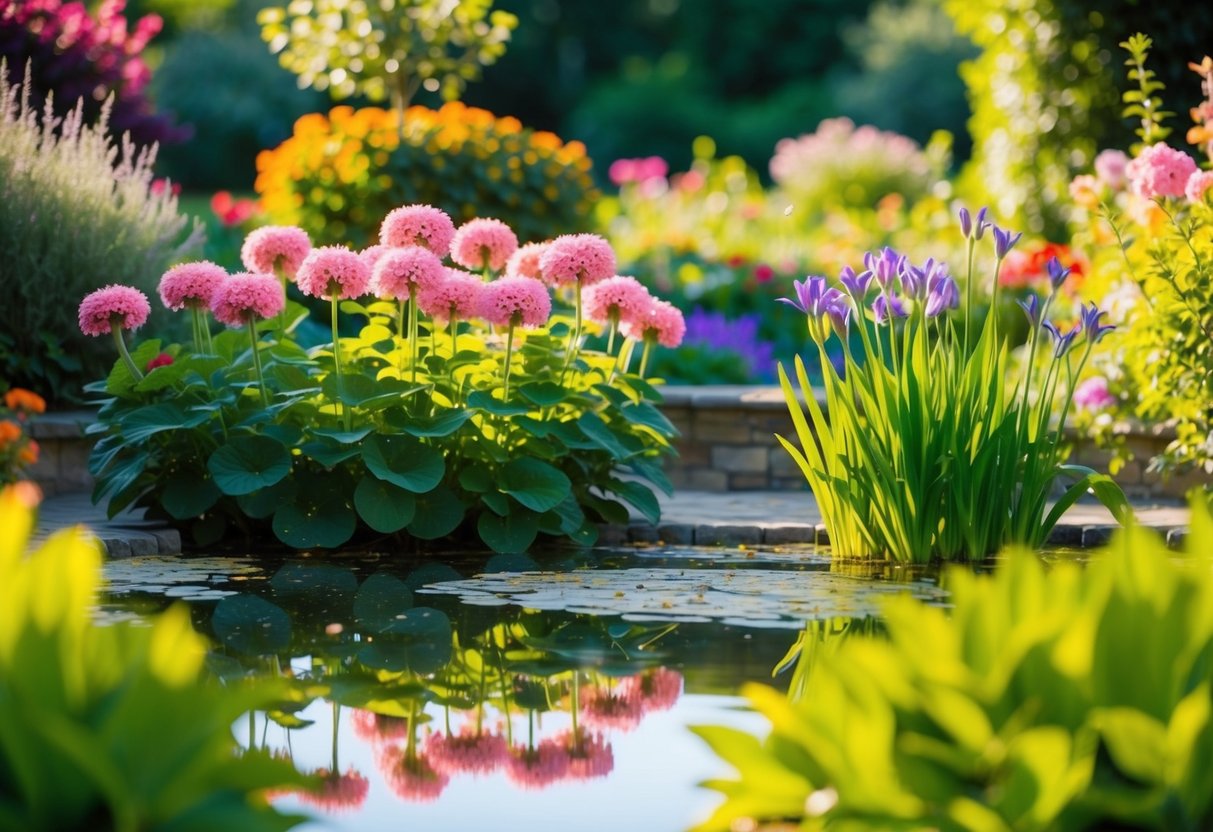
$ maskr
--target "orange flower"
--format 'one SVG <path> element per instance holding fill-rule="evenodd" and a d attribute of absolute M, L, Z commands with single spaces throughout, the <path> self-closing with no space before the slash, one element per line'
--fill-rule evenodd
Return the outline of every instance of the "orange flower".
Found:
<path fill-rule="evenodd" d="M 40 448 L 37 442 L 33 440 L 30 440 L 20 451 L 18 455 L 18 459 L 21 464 L 28 466 L 35 464 L 39 457 Z"/>
<path fill-rule="evenodd" d="M 0 420 L 0 450 L 18 440 L 22 435 L 21 427 L 17 423 L 10 420 Z"/>
<path fill-rule="evenodd" d="M 40 414 L 45 412 L 46 404 L 42 397 L 28 390 L 21 388 L 12 388 L 4 396 L 4 406 L 11 410 Z"/>

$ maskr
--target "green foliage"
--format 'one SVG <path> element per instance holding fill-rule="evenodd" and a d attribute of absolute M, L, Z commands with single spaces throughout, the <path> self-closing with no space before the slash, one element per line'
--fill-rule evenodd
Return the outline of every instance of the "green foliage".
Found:
<path fill-rule="evenodd" d="M 494 0 L 383 0 L 377 3 L 351 3 L 340 0 L 321 0 L 264 8 L 258 15 L 263 38 L 280 58 L 282 65 L 298 75 L 301 85 L 329 91 L 336 101 L 360 94 L 378 103 L 389 98 L 401 114 L 420 89 L 441 93 L 446 101 L 458 100 L 468 82 L 478 80 L 484 66 L 493 64 L 504 52 L 512 30 L 517 26 L 517 17 L 501 10 L 491 11 Z"/>
<path fill-rule="evenodd" d="M 483 215 L 506 221 L 525 240 L 541 240 L 561 233 L 584 231 L 597 193 L 590 174 L 591 163 L 581 142 L 563 143 L 555 134 L 523 128 L 516 118 L 498 118 L 486 111 L 451 102 L 437 111 L 418 106 L 408 109 L 401 132 L 396 114 L 376 108 L 335 107 L 328 115 L 312 114 L 298 119 L 293 135 L 273 150 L 259 155 L 256 188 L 270 222 L 303 227 L 317 242 L 372 242 L 382 216 L 397 205 L 422 203 L 439 206 L 459 222 Z"/>
<path fill-rule="evenodd" d="M 119 279 L 151 292 L 167 266 L 201 244 L 200 226 L 187 233 L 188 220 L 178 212 L 177 201 L 168 189 L 153 190 L 152 152 L 137 151 L 127 138 L 118 144 L 104 117 L 94 126 L 83 125 L 79 107 L 61 121 L 31 109 L 24 90 L 4 82 L 0 90 L 0 278 L 8 296 L 0 308 L 0 374 L 11 383 L 34 389 L 51 399 L 72 400 L 85 380 L 103 371 L 102 356 L 76 328 L 76 307 L 70 300 Z"/>
<path fill-rule="evenodd" d="M 1165 88 L 1164 84 L 1156 80 L 1155 72 L 1145 66 L 1152 43 L 1149 37 L 1141 33 L 1137 33 L 1119 45 L 1130 54 L 1124 65 L 1131 67 L 1128 76 L 1130 81 L 1136 83 L 1137 89 L 1129 89 L 1122 95 L 1126 106 L 1123 111 L 1124 118 L 1137 118 L 1141 124 L 1135 131 L 1143 146 L 1149 146 L 1165 139 L 1171 131 L 1162 125 L 1165 118 L 1175 114 L 1162 111 L 1162 100 L 1154 94 Z"/>
<path fill-rule="evenodd" d="M 1213 582 L 1213 520 L 1204 504 L 1194 506 L 1186 557 L 1178 559 L 1154 534 L 1133 527 L 1085 567 L 1067 562 L 1047 567 L 1029 551 L 1011 551 L 991 577 L 954 569 L 944 578 L 953 595 L 948 611 L 903 596 L 885 606 L 888 638 L 850 637 L 835 649 L 817 652 L 800 698 L 792 701 L 755 684 L 745 690 L 753 705 L 773 723 L 766 741 L 724 728 L 700 728 L 698 733 L 739 772 L 739 779 L 711 782 L 727 799 L 701 830 L 737 828 L 738 819 L 797 821 L 803 829 L 1088 830 L 1115 828 L 1197 830 L 1213 825 Z"/>
<path fill-rule="evenodd" d="M 779 377 L 800 445 L 777 436 L 806 477 L 830 533 L 832 552 L 839 557 L 879 557 L 904 562 L 982 558 L 1013 542 L 1041 546 L 1064 511 L 1081 495 L 1091 492 L 1122 521 L 1130 512 L 1123 494 L 1109 476 L 1065 462 L 1069 452 L 1053 422 L 1055 402 L 1060 402 L 1057 425 L 1065 425 L 1076 379 L 1103 333 L 1096 310 L 1083 310 L 1083 322 L 1062 341 L 1047 316 L 1055 294 L 1028 310 L 1034 322 L 1025 367 L 1018 379 L 1011 375 L 1007 345 L 995 314 L 976 321 L 973 300 L 975 243 L 985 230 L 981 215 L 969 240 L 966 301 L 956 321 L 941 313 L 960 304 L 959 290 L 943 266 L 930 259 L 919 269 L 891 249 L 865 257 L 866 276 L 850 275 L 846 293 L 827 286 L 824 277 L 811 277 L 797 284 L 796 306 L 808 315 L 808 329 L 823 366 L 825 400 L 821 403 L 799 356 L 796 360 L 796 388 L 781 364 Z M 845 365 L 841 372 L 830 363 L 825 346 L 833 330 L 843 342 Z M 992 308 L 997 308 L 998 275 L 1009 246 L 1000 243 L 994 266 Z M 1066 479 L 1076 480 L 1050 509 L 1055 484 Z M 861 338 L 858 352 L 849 346 L 855 329 Z M 869 307 L 869 288 L 878 294 Z"/>
<path fill-rule="evenodd" d="M 303 819 L 279 815 L 265 801 L 265 790 L 305 783 L 293 767 L 260 752 L 241 752 L 232 735 L 231 724 L 249 709 L 265 706 L 282 692 L 268 682 L 229 688 L 200 681 L 206 647 L 183 607 L 172 607 L 149 626 L 96 626 L 91 619 L 102 566 L 97 541 L 79 528 L 59 532 L 28 556 L 24 554 L 34 517 L 14 488 L 0 493 L 0 731 L 0 828 L 15 829 L 207 830 L 228 826 L 249 831 L 290 829 Z"/>

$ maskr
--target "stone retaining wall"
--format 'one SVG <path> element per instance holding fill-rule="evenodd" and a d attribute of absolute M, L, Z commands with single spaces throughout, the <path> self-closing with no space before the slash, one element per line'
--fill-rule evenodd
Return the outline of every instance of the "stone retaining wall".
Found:
<path fill-rule="evenodd" d="M 702 387 L 665 387 L 663 411 L 683 434 L 676 444 L 680 457 L 667 463 L 666 470 L 676 488 L 711 491 L 783 490 L 807 488 L 801 472 L 774 436 L 778 433 L 795 442 L 795 431 L 780 389 L 766 386 L 706 386 Z M 1130 498 L 1180 498 L 1191 486 L 1210 483 L 1210 477 L 1194 473 L 1162 481 L 1156 473 L 1145 470 L 1148 460 L 1162 451 L 1175 435 L 1169 429 L 1127 425 L 1123 429 L 1126 447 L 1136 456 L 1115 476 Z M 1106 472 L 1112 455 L 1074 432 L 1069 438 L 1074 444 L 1073 461 Z"/>

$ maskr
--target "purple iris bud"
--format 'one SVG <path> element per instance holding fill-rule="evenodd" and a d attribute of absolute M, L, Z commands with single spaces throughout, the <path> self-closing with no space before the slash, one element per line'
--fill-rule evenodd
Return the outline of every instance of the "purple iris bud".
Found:
<path fill-rule="evenodd" d="M 904 318 L 908 316 L 908 311 L 900 298 L 894 297 L 882 293 L 873 301 L 872 309 L 875 322 L 880 325 L 891 318 Z"/>
<path fill-rule="evenodd" d="M 1054 355 L 1055 359 L 1060 359 L 1064 357 L 1072 347 L 1075 340 L 1083 328 L 1081 323 L 1066 333 L 1062 334 L 1052 322 L 1046 321 L 1043 324 L 1044 329 L 1049 333 L 1054 343 Z"/>
<path fill-rule="evenodd" d="M 883 290 L 887 290 L 891 282 L 896 278 L 904 260 L 904 258 L 888 247 L 884 247 L 878 256 L 868 251 L 864 256 L 865 268 L 872 273 L 875 279 Z"/>
<path fill-rule="evenodd" d="M 1023 309 L 1028 319 L 1030 329 L 1034 330 L 1041 325 L 1041 318 L 1042 308 L 1039 296 L 1032 294 L 1025 299 L 1016 301 Z M 1049 328 L 1053 325 L 1048 324 Z"/>
<path fill-rule="evenodd" d="M 1023 235 L 1021 232 L 1013 234 L 1009 231 L 993 226 L 992 231 L 995 242 L 995 250 L 997 259 L 1003 259 L 1015 245 L 1019 242 Z"/>
<path fill-rule="evenodd" d="M 824 311 L 834 331 L 838 334 L 840 338 L 844 338 L 848 329 L 851 307 L 840 293 L 838 296 L 827 302 Z"/>
<path fill-rule="evenodd" d="M 873 277 L 872 272 L 867 270 L 857 275 L 850 266 L 846 264 L 840 272 L 840 283 L 856 298 L 862 300 L 866 295 Z"/>
<path fill-rule="evenodd" d="M 945 310 L 958 308 L 960 303 L 960 295 L 958 286 L 955 280 L 948 275 L 944 274 L 933 278 L 928 286 L 925 309 L 925 313 L 928 318 L 936 317 Z"/>
<path fill-rule="evenodd" d="M 966 207 L 959 208 L 959 219 L 962 235 L 967 239 L 972 235 L 972 218 L 970 213 Z"/>
<path fill-rule="evenodd" d="M 904 292 L 910 297 L 921 300 L 926 295 L 927 275 L 924 270 L 907 263 L 901 274 L 901 285 Z"/>
<path fill-rule="evenodd" d="M 1098 343 L 1106 333 L 1115 328 L 1113 324 L 1100 325 L 1100 319 L 1108 312 L 1099 310 L 1094 302 L 1090 302 L 1089 307 L 1086 303 L 1082 305 L 1080 314 L 1081 318 L 1080 328 L 1085 332 L 1088 339 L 1091 343 Z"/>
<path fill-rule="evenodd" d="M 987 219 L 988 207 L 983 207 L 977 213 L 974 224 L 973 233 L 973 239 L 978 241 L 982 239 L 985 231 L 991 224 Z"/>
<path fill-rule="evenodd" d="M 1058 258 L 1054 256 L 1050 258 L 1046 264 L 1046 269 L 1048 273 L 1051 285 L 1055 289 L 1059 288 L 1071 272 L 1071 268 L 1064 268 Z"/>

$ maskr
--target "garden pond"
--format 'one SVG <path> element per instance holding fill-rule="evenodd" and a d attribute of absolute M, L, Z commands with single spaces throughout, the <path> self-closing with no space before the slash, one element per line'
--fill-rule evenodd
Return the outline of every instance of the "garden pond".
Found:
<path fill-rule="evenodd" d="M 705 818 L 720 798 L 697 785 L 728 770 L 688 726 L 729 725 L 760 734 L 765 724 L 735 694 L 746 681 L 764 681 L 786 690 L 790 673 L 771 676 L 810 620 L 831 632 L 874 619 L 881 597 L 897 591 L 940 602 L 946 597 L 935 577 L 900 567 L 844 567 L 811 550 L 650 549 L 545 552 L 531 556 L 382 556 L 362 554 L 321 558 L 165 557 L 110 562 L 105 569 L 108 586 L 97 614 L 102 622 L 140 618 L 181 599 L 189 604 L 196 628 L 213 640 L 209 669 L 226 680 L 267 674 L 285 679 L 291 694 L 278 711 L 252 714 L 234 728 L 242 740 L 291 757 L 299 768 L 325 777 L 321 794 L 278 796 L 279 807 L 316 816 L 304 829 L 370 830 L 408 827 L 441 830 L 500 828 L 682 830 Z"/>

